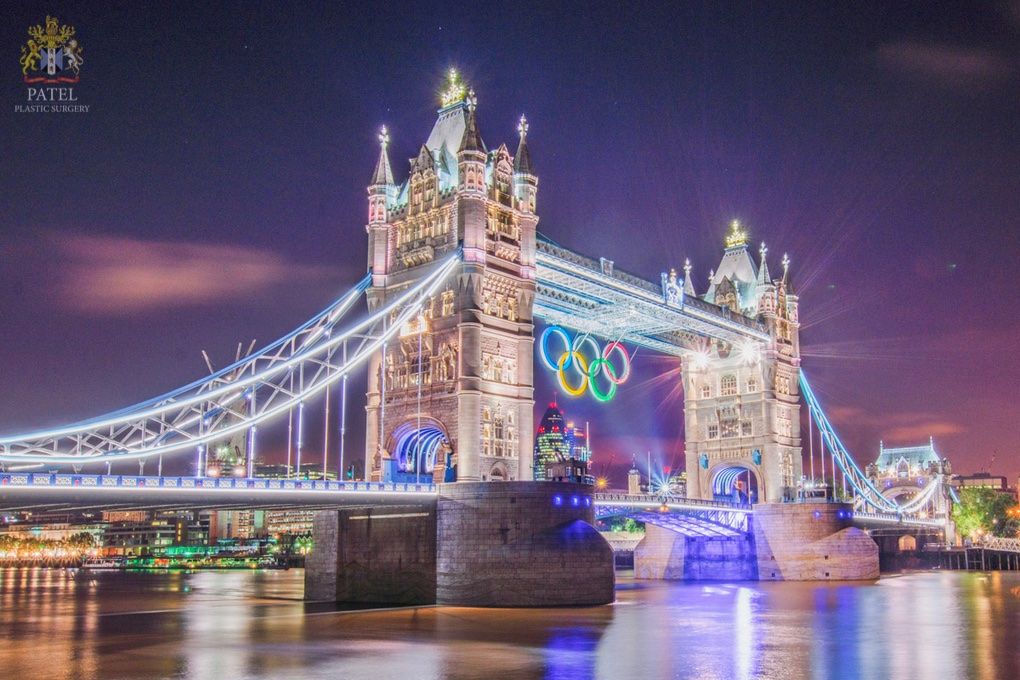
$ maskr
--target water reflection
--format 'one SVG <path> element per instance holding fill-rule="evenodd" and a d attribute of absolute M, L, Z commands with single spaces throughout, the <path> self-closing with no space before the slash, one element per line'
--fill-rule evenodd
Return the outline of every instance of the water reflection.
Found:
<path fill-rule="evenodd" d="M 432 678 L 502 678 L 574 680 L 584 678 L 823 678 L 1020 677 L 1020 574 L 924 573 L 884 579 L 876 584 L 806 584 L 784 583 L 688 584 L 621 580 L 617 604 L 608 607 L 544 610 L 494 610 L 459 608 L 426 608 L 349 612 L 301 602 L 302 572 L 130 573 L 36 569 L 0 570 L 0 667 L 28 678 L 188 678 L 368 678 L 372 680 Z"/>

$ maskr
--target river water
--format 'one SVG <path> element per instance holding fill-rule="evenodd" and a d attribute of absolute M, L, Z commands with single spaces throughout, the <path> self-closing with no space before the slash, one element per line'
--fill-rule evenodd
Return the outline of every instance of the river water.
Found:
<path fill-rule="evenodd" d="M 372 680 L 435 678 L 533 679 L 780 678 L 1020 678 L 1020 574 L 935 572 L 901 575 L 866 584 L 738 583 L 727 584 L 646 582 L 620 575 L 615 605 L 591 608 L 532 610 L 497 610 L 427 607 L 369 611 L 338 611 L 335 606 L 302 603 L 302 571 L 163 573 L 80 572 L 56 569 L 0 569 L 0 679 L 178 678 L 228 680 L 247 678 L 366 678 Z"/>

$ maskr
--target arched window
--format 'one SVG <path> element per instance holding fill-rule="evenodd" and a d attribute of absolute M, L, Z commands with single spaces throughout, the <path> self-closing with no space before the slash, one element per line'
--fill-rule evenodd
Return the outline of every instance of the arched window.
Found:
<path fill-rule="evenodd" d="M 497 456 L 504 456 L 504 442 L 505 432 L 503 416 L 498 414 L 494 422 L 493 432 L 494 448 L 493 454 Z"/>
<path fill-rule="evenodd" d="M 758 380 L 756 376 L 749 376 L 747 383 L 747 392 L 752 393 L 759 391 L 759 384 Z"/>
<path fill-rule="evenodd" d="M 701 398 L 710 398 L 712 395 L 711 385 L 707 383 L 701 384 L 700 392 Z"/>
<path fill-rule="evenodd" d="M 737 380 L 735 375 L 729 374 L 721 377 L 720 390 L 722 396 L 732 396 L 737 394 Z"/>

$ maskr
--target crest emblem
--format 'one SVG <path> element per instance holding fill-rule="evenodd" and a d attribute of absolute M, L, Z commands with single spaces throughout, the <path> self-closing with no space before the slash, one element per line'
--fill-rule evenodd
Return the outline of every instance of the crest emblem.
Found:
<path fill-rule="evenodd" d="M 22 47 L 19 63 L 22 67 L 23 79 L 26 84 L 42 83 L 46 84 L 75 83 L 79 82 L 80 69 L 83 62 L 83 47 L 75 36 L 76 32 L 74 26 L 60 25 L 56 17 L 46 16 L 45 24 L 28 27 L 28 40 Z"/>

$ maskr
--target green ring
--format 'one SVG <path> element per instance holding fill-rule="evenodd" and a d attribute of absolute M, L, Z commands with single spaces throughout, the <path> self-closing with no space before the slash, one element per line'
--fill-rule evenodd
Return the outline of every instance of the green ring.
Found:
<path fill-rule="evenodd" d="M 615 367 L 605 358 L 599 357 L 591 362 L 588 367 L 589 387 L 594 398 L 598 401 L 604 403 L 609 401 L 615 396 L 617 385 L 612 379 L 616 379 L 616 374 Z M 596 374 L 602 365 L 612 377 L 608 391 L 603 394 L 598 387 L 595 378 Z"/>

